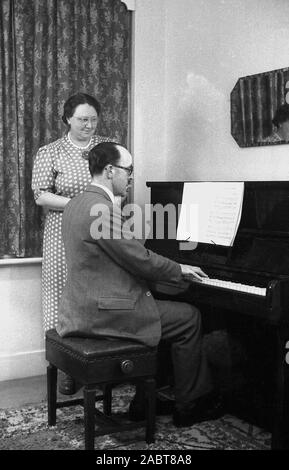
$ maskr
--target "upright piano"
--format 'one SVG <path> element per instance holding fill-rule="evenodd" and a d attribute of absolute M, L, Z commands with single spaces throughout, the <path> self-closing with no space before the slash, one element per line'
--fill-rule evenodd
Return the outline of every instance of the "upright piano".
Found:
<path fill-rule="evenodd" d="M 212 244 L 198 243 L 192 250 L 184 248 L 179 241 L 168 236 L 167 222 L 164 217 L 164 235 L 161 240 L 156 237 L 155 223 L 153 223 L 151 236 L 146 242 L 146 247 L 177 262 L 201 267 L 210 277 L 204 282 L 188 282 L 178 286 L 164 284 L 157 287 L 162 295 L 179 300 L 189 301 L 201 307 L 201 311 L 209 308 L 211 312 L 225 312 L 231 323 L 242 320 L 246 336 L 246 326 L 252 330 L 252 324 L 256 331 L 256 348 L 258 348 L 258 331 L 264 327 L 270 333 L 265 353 L 258 356 L 260 368 L 266 369 L 266 359 L 273 359 L 273 367 L 269 368 L 267 374 L 271 375 L 272 390 L 271 405 L 273 410 L 272 439 L 272 449 L 289 449 L 289 365 L 286 361 L 289 345 L 289 181 L 270 181 L 256 182 L 250 181 L 244 183 L 244 195 L 241 219 L 233 245 L 229 247 Z M 146 182 L 151 191 L 151 206 L 173 204 L 176 209 L 176 226 L 179 218 L 184 182 Z"/>

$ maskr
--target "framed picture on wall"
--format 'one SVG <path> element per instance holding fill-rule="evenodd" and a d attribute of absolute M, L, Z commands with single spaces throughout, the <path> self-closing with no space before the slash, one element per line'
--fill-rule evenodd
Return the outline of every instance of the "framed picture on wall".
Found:
<path fill-rule="evenodd" d="M 239 78 L 236 83 L 231 93 L 231 134 L 240 147 L 250 147 L 254 146 L 284 144 L 289 143 L 289 68 L 280 69 Z"/>

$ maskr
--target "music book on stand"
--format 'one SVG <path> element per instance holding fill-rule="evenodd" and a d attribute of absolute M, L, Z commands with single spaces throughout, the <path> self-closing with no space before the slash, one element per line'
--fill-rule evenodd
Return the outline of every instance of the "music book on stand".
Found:
<path fill-rule="evenodd" d="M 186 182 L 184 185 L 180 215 L 177 230 L 177 240 L 181 242 L 195 242 L 227 246 L 232 246 L 237 232 L 241 217 L 244 191 L 244 182 Z"/>

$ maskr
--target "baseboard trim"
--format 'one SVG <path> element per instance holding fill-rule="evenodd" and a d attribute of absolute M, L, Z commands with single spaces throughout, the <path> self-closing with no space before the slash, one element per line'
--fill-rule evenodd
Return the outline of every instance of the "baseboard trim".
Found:
<path fill-rule="evenodd" d="M 5 355 L 0 356 L 0 381 L 12 380 L 15 379 L 35 376 L 40 375 L 44 375 L 46 372 L 47 363 L 45 359 L 45 350 L 36 350 L 34 351 L 22 352 L 9 355 Z"/>

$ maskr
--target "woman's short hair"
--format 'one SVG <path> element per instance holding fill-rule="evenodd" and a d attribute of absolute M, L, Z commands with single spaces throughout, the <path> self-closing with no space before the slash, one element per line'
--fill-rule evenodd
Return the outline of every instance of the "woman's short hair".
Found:
<path fill-rule="evenodd" d="M 99 117 L 101 110 L 101 106 L 99 102 L 93 97 L 87 94 L 83 93 L 77 93 L 77 94 L 70 96 L 64 104 L 62 120 L 67 126 L 68 124 L 67 118 L 71 118 L 73 115 L 77 106 L 83 104 L 87 104 L 93 107 Z"/>
<path fill-rule="evenodd" d="M 118 147 L 119 144 L 115 142 L 101 142 L 92 148 L 88 153 L 89 169 L 91 176 L 101 174 L 106 165 L 111 164 L 113 165 L 118 163 L 121 156 Z"/>
<path fill-rule="evenodd" d="M 272 123 L 277 127 L 281 126 L 279 125 L 289 120 L 289 104 L 286 103 L 282 105 L 276 110 L 273 120 L 272 118 Z"/>

